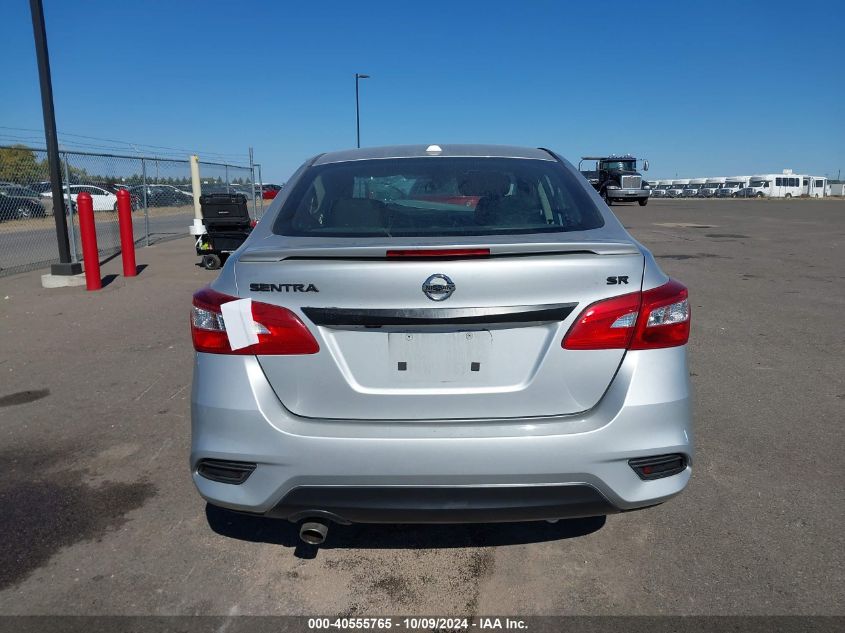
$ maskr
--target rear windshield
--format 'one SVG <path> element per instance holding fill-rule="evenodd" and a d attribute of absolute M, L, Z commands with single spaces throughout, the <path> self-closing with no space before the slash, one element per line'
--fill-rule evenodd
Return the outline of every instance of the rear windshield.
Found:
<path fill-rule="evenodd" d="M 309 168 L 290 193 L 274 225 L 274 232 L 280 235 L 338 237 L 489 235 L 523 233 L 549 233 L 600 228 L 605 222 L 580 181 L 558 162 L 532 159 L 427 157 L 352 161 L 322 165 Z"/>

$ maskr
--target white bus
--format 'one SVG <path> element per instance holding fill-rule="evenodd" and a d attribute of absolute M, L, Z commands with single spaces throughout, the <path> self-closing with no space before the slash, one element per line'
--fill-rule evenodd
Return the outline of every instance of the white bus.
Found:
<path fill-rule="evenodd" d="M 682 197 L 696 197 L 702 187 L 706 183 L 706 179 L 702 178 L 695 179 L 690 179 L 687 185 L 683 190 Z"/>
<path fill-rule="evenodd" d="M 650 196 L 651 198 L 660 197 L 665 197 L 665 190 L 660 187 L 664 181 L 660 180 L 654 180 L 649 183 L 651 187 Z"/>
<path fill-rule="evenodd" d="M 736 197 L 737 193 L 747 187 L 750 180 L 750 176 L 733 176 L 731 177 L 727 177 L 724 186 L 717 190 L 716 195 L 718 197 Z"/>
<path fill-rule="evenodd" d="M 827 177 L 815 176 L 804 176 L 802 184 L 802 194 L 811 197 L 824 197 L 829 194 L 828 191 Z"/>
<path fill-rule="evenodd" d="M 667 191 L 667 197 L 675 198 L 682 197 L 684 189 L 689 183 L 689 179 L 672 180 Z"/>
<path fill-rule="evenodd" d="M 781 174 L 760 174 L 752 176 L 747 187 L 738 192 L 738 196 L 751 197 L 759 197 L 786 198 L 799 197 L 802 193 L 804 176 L 791 173 L 791 170 L 786 170 Z"/>
<path fill-rule="evenodd" d="M 724 186 L 726 182 L 726 178 L 723 177 L 719 178 L 708 178 L 699 190 L 698 197 L 711 197 L 715 196 L 717 190 Z"/>

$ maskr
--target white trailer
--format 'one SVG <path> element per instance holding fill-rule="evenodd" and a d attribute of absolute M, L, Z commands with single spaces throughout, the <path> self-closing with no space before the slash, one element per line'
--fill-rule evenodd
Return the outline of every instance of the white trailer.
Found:
<path fill-rule="evenodd" d="M 829 195 L 840 197 L 845 195 L 845 183 L 833 183 L 829 185 Z"/>
<path fill-rule="evenodd" d="M 707 198 L 715 196 L 717 190 L 721 188 L 725 185 L 727 179 L 724 177 L 719 177 L 717 178 L 707 178 L 703 186 L 699 190 L 698 197 L 707 197 Z"/>

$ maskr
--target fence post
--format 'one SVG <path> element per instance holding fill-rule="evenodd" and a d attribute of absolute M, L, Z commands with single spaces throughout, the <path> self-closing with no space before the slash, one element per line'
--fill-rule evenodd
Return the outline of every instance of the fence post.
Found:
<path fill-rule="evenodd" d="M 70 190 L 70 182 L 68 161 L 67 152 L 64 152 L 64 178 L 67 185 L 66 201 L 69 219 L 69 239 L 71 247 L 71 260 L 74 264 L 78 262 L 78 255 L 75 234 L 73 206 Z M 56 212 L 55 203 L 54 205 L 54 213 Z"/>
<path fill-rule="evenodd" d="M 257 210 L 255 188 L 255 168 L 253 158 L 253 148 L 249 146 L 250 174 L 250 185 L 252 193 L 252 197 L 253 215 L 254 219 L 259 219 L 257 214 Z"/>
<path fill-rule="evenodd" d="M 261 206 L 262 214 L 263 216 L 264 205 L 263 186 L 263 182 L 261 172 L 261 166 L 259 163 L 258 168 L 259 191 L 261 192 Z"/>
<path fill-rule="evenodd" d="M 90 194 L 86 192 L 80 192 L 77 198 L 77 214 L 79 219 L 84 263 L 84 270 L 86 281 L 86 288 L 90 291 L 102 289 L 102 283 L 100 273 L 99 254 L 93 208 L 93 202 Z"/>
<path fill-rule="evenodd" d="M 145 245 L 150 246 L 149 215 L 147 196 L 146 167 L 146 161 L 143 157 L 141 160 L 142 172 L 142 202 L 144 210 L 145 232 Z"/>

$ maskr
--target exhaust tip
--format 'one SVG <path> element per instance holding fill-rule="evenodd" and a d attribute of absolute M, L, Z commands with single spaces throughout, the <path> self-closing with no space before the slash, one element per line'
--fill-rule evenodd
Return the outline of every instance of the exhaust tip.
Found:
<path fill-rule="evenodd" d="M 299 534 L 301 540 L 306 543 L 312 545 L 320 545 L 325 541 L 328 530 L 327 524 L 323 522 L 314 521 L 312 522 L 306 522 L 302 524 Z"/>

